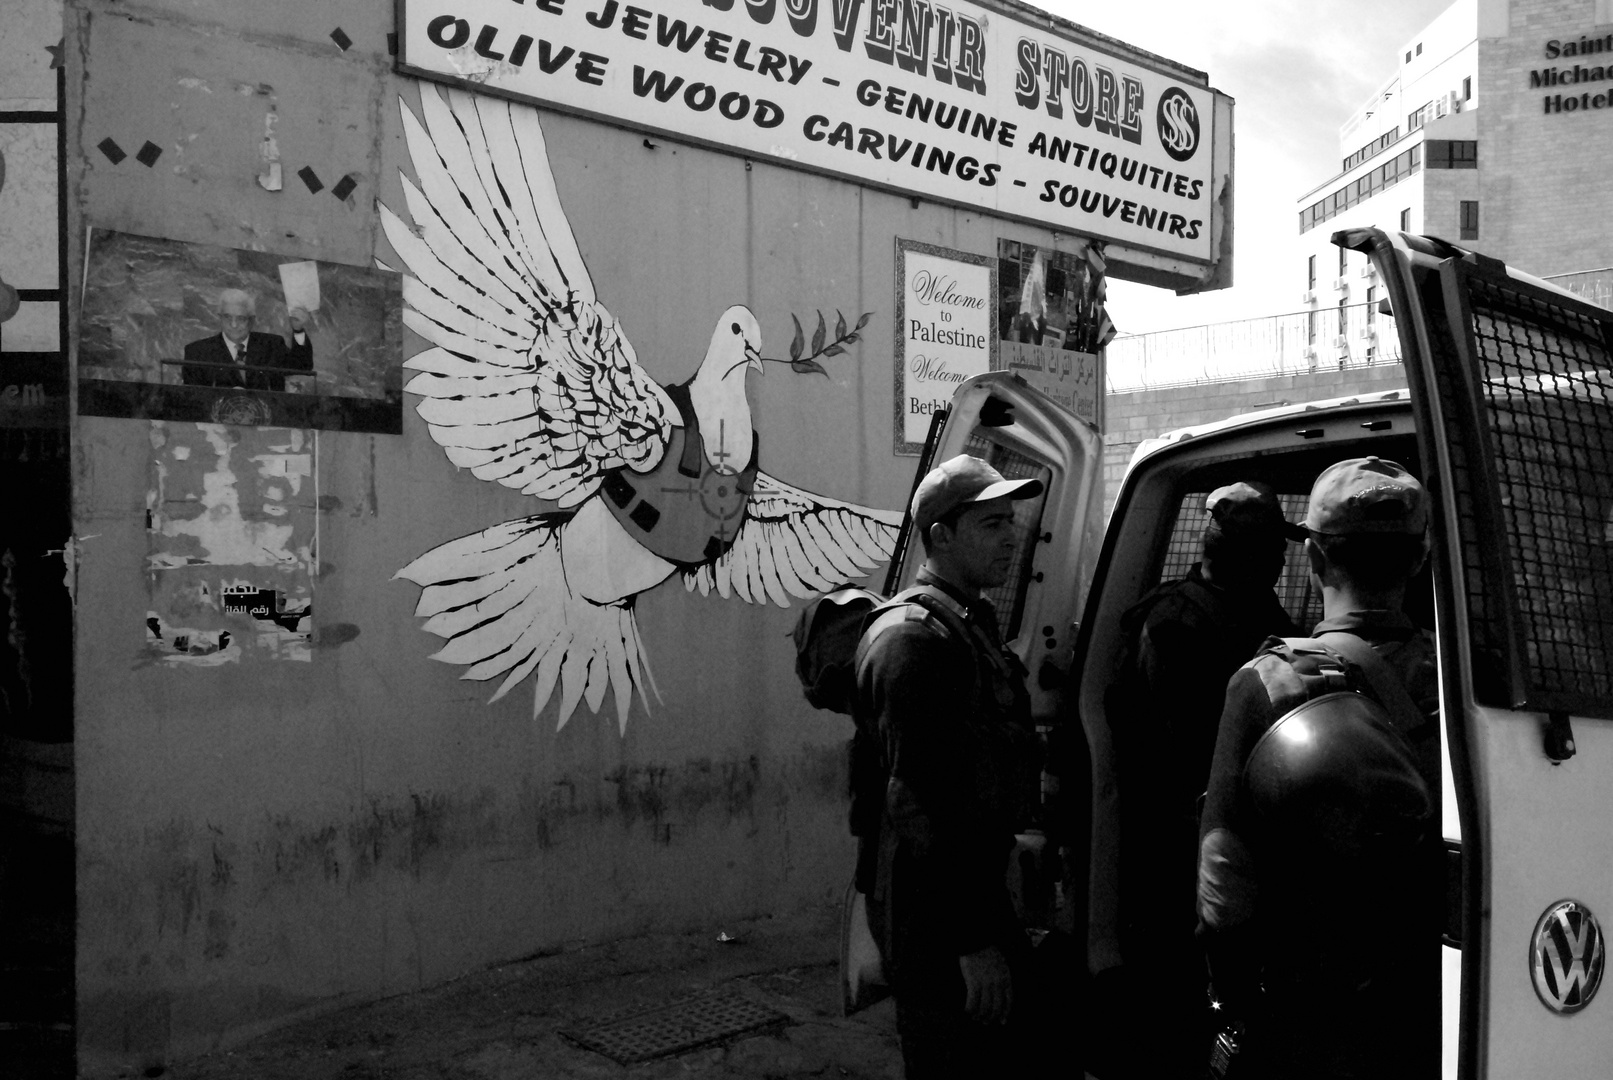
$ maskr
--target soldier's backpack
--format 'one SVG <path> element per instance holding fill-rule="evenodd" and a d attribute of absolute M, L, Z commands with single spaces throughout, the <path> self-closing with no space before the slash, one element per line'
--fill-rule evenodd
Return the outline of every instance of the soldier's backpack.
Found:
<path fill-rule="evenodd" d="M 855 655 L 868 615 L 885 601 L 884 597 L 870 589 L 845 582 L 809 601 L 798 617 L 792 635 L 796 651 L 796 672 L 807 701 L 814 707 L 850 716 L 855 695 Z"/>
<path fill-rule="evenodd" d="M 929 586 L 914 586 L 889 599 L 871 590 L 847 582 L 820 594 L 806 605 L 791 632 L 796 651 L 796 672 L 807 701 L 817 708 L 852 716 L 856 687 L 856 660 L 859 644 L 875 609 L 893 610 L 908 604 L 918 604 L 945 624 L 956 641 L 967 642 L 969 633 L 960 616 Z"/>

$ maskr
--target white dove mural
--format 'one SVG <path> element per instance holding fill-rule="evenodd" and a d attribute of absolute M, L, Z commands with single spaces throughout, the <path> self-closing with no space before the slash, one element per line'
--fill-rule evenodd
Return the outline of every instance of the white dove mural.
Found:
<path fill-rule="evenodd" d="M 405 324 L 432 344 L 403 365 L 417 373 L 404 389 L 422 399 L 416 408 L 454 465 L 552 504 L 552 508 L 449 541 L 418 557 L 396 574 L 423 587 L 416 612 L 446 643 L 432 658 L 465 667 L 466 680 L 500 680 L 493 701 L 532 676 L 535 717 L 560 686 L 559 727 L 582 701 L 597 714 L 610 688 L 622 732 L 635 691 L 648 709 L 654 689 L 633 611 L 636 596 L 679 573 L 690 591 L 780 606 L 871 570 L 891 554 L 902 514 L 852 505 L 792 487 L 761 471 L 745 374 L 762 368 L 760 323 L 748 308 L 736 305 L 720 313 L 698 372 L 684 385 L 661 386 L 644 370 L 613 316 L 601 305 L 560 203 L 535 109 L 482 96 L 422 87 L 422 119 L 400 100 L 407 143 L 420 185 L 401 177 L 412 227 L 380 204 L 384 232 L 409 272 L 404 276 Z M 821 316 L 811 355 L 803 359 L 798 321 L 792 351 L 796 371 L 822 371 L 812 358 L 837 355 L 857 339 L 867 315 L 849 331 L 842 317 L 827 346 Z"/>

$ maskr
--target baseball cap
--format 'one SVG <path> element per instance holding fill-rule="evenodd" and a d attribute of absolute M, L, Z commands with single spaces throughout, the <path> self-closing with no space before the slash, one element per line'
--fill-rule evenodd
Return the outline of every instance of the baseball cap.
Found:
<path fill-rule="evenodd" d="M 1030 478 L 1010 481 L 981 459 L 963 453 L 934 468 L 920 481 L 912 500 L 911 511 L 915 529 L 924 534 L 930 526 L 951 511 L 966 504 L 989 501 L 1003 496 L 1016 500 L 1034 497 L 1043 491 L 1041 480 Z"/>
<path fill-rule="evenodd" d="M 1360 534 L 1364 533 L 1422 535 L 1428 524 L 1427 490 L 1400 463 L 1372 456 L 1341 461 L 1325 469 L 1317 478 L 1309 499 L 1306 526 L 1311 532 L 1329 535 Z"/>
<path fill-rule="evenodd" d="M 1206 498 L 1205 507 L 1211 518 L 1224 532 L 1245 534 L 1261 532 L 1276 533 L 1287 539 L 1304 539 L 1307 534 L 1303 527 L 1288 521 L 1284 515 L 1280 501 L 1268 485 L 1257 482 L 1235 482 L 1212 491 Z"/>

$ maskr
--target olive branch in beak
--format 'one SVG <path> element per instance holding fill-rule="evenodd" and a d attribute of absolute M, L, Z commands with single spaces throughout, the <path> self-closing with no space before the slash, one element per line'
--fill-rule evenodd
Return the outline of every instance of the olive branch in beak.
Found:
<path fill-rule="evenodd" d="M 742 367 L 752 367 L 756 370 L 762 371 L 762 362 L 765 358 L 761 357 L 759 350 L 752 346 L 747 342 L 744 347 L 745 358 L 732 366 L 724 372 L 723 378 Z"/>
<path fill-rule="evenodd" d="M 826 343 L 827 329 L 823 314 L 819 310 L 817 325 L 811 341 L 811 353 L 803 357 L 806 341 L 800 321 L 792 314 L 795 333 L 790 347 L 790 359 L 758 358 L 769 362 L 786 363 L 797 373 L 815 373 L 827 376 L 826 368 L 816 362 L 818 357 L 830 357 L 843 354 L 848 346 L 860 340 L 860 332 L 870 319 L 873 312 L 863 313 L 849 332 L 845 316 L 838 311 L 834 339 Z"/>

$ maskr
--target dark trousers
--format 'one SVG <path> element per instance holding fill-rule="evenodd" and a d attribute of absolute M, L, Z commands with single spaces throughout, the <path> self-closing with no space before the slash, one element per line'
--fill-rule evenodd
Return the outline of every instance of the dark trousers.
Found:
<path fill-rule="evenodd" d="M 1075 1004 L 1078 976 L 1075 953 L 1068 942 L 1052 934 L 1036 949 L 1025 943 L 1005 949 L 1014 979 L 1014 1004 L 1007 1025 L 983 1025 L 969 1018 L 964 1010 L 965 988 L 956 957 L 939 957 L 893 975 L 897 1028 L 902 1048 L 906 1080 L 935 1080 L 939 1078 L 1028 1077 L 1040 1075 L 1078 1075 L 1080 1023 Z"/>

